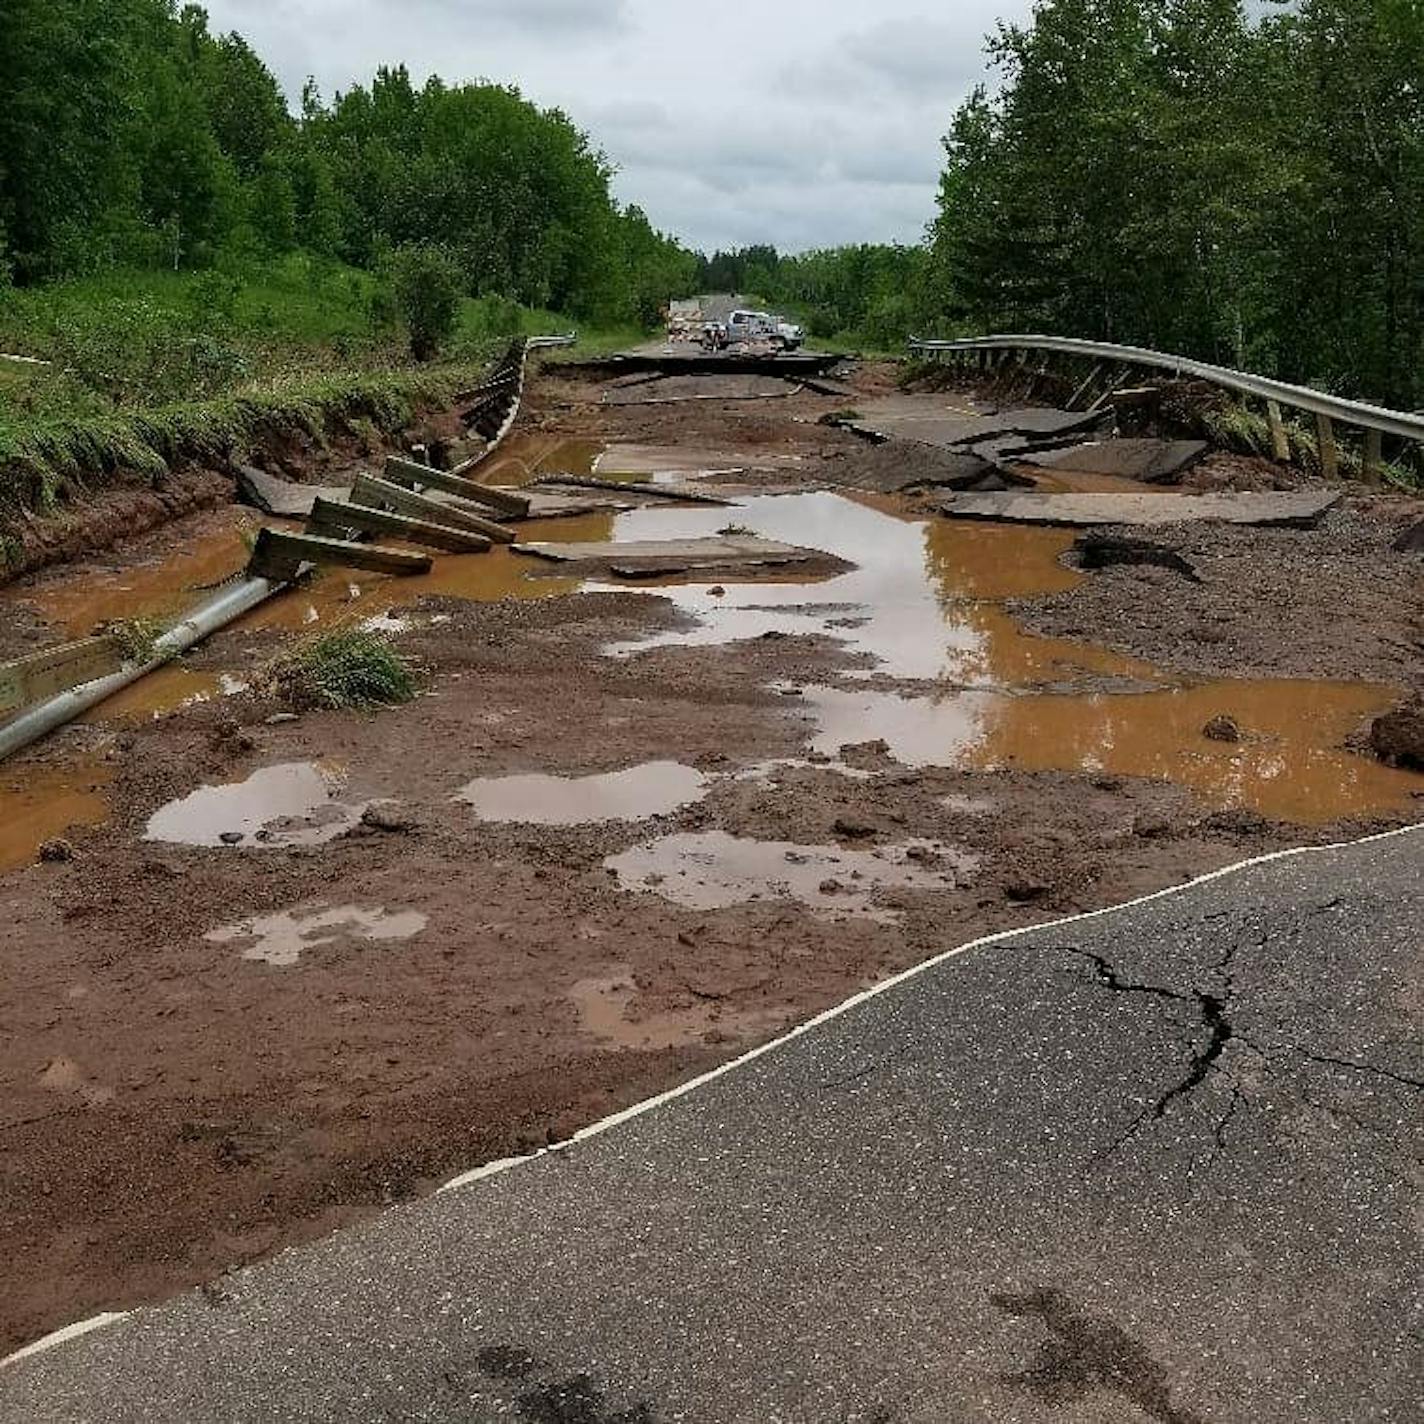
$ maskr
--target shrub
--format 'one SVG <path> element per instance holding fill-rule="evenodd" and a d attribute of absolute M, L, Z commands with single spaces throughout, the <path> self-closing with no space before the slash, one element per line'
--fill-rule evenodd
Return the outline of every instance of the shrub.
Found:
<path fill-rule="evenodd" d="M 325 708 L 340 709 L 395 705 L 411 701 L 416 695 L 416 682 L 412 666 L 386 639 L 365 630 L 350 629 L 331 632 L 299 646 L 273 664 L 268 679 L 271 692 L 297 709 Z"/>
<path fill-rule="evenodd" d="M 460 271 L 449 255 L 441 248 L 430 245 L 410 245 L 397 250 L 390 260 L 391 279 L 398 307 L 407 327 L 412 355 L 419 361 L 431 360 L 455 330 L 463 288 Z"/>

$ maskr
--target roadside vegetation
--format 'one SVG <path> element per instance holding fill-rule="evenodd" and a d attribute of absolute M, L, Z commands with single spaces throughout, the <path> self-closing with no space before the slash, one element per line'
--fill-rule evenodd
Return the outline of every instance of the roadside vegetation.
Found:
<path fill-rule="evenodd" d="M 328 709 L 361 709 L 402 704 L 414 699 L 419 688 L 412 663 L 397 651 L 388 639 L 363 629 L 343 629 L 303 642 L 274 663 L 263 680 L 271 694 L 295 710 Z"/>

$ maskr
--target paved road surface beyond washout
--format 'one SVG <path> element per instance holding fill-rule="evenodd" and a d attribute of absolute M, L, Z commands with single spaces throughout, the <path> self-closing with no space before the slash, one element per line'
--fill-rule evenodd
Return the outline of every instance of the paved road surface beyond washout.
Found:
<path fill-rule="evenodd" d="M 1139 905 L 1001 941 L 946 960 L 683 1096 L 566 1149 L 437 1197 L 23 1361 L 0 1374 L 0 1419 L 11 1420 L 459 1419 L 568 1424 L 981 1421 L 1359 1421 L 1418 1419 L 1420 1271 L 1409 1171 L 1420 1150 L 1420 926 L 1424 924 L 1424 834 L 1415 833 L 1274 860 Z"/>

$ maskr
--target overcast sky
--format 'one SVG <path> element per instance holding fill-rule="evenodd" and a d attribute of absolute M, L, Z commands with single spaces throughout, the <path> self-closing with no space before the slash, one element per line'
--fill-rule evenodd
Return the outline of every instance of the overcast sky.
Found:
<path fill-rule="evenodd" d="M 315 75 L 324 95 L 369 79 L 379 64 L 405 62 L 418 82 L 433 71 L 454 82 L 483 78 L 516 85 L 536 103 L 564 108 L 618 166 L 617 196 L 642 205 L 655 225 L 707 250 L 768 240 L 786 251 L 858 241 L 917 241 L 933 213 L 942 135 L 958 102 L 984 72 L 983 37 L 999 19 L 1027 15 L 1031 0 L 752 0 L 369 0 L 207 0 L 213 30 L 239 29 L 275 71 L 295 100 L 307 75 Z"/>

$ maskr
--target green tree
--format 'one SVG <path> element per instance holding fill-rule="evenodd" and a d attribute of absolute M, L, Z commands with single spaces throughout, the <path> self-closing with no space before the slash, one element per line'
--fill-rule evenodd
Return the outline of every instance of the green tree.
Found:
<path fill-rule="evenodd" d="M 408 332 L 412 355 L 419 361 L 429 361 L 454 332 L 462 293 L 460 268 L 442 248 L 426 244 L 404 246 L 394 252 L 390 261 L 390 277 L 400 312 Z"/>

